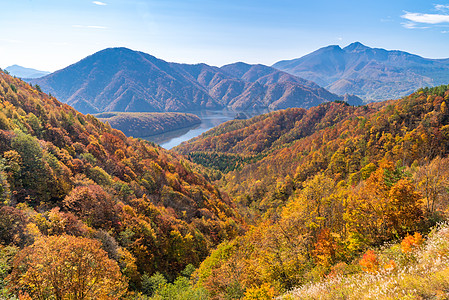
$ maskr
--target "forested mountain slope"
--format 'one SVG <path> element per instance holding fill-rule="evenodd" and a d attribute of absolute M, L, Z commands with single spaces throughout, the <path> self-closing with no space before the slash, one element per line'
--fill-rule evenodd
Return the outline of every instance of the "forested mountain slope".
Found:
<path fill-rule="evenodd" d="M 365 114 L 367 107 L 363 108 L 356 108 L 340 103 L 333 102 L 315 107 L 308 110 L 300 108 L 293 108 L 261 115 L 245 120 L 233 120 L 216 127 L 198 137 L 184 143 L 176 149 L 180 152 L 186 154 L 197 151 L 218 152 L 249 155 L 255 155 L 271 151 L 275 148 L 282 147 L 291 142 L 310 135 L 316 131 L 336 124 L 340 121 L 345 119 L 349 114 L 358 111 Z"/>
<path fill-rule="evenodd" d="M 449 282 L 441 279 L 448 269 L 443 265 L 449 252 L 447 229 L 439 228 L 437 245 L 434 233 L 424 242 L 428 233 L 438 222 L 447 220 L 449 212 L 449 113 L 447 105 L 449 86 L 422 89 L 402 99 L 354 107 L 340 101 L 326 103 L 308 110 L 296 108 L 273 112 L 247 120 L 230 121 L 177 148 L 203 167 L 188 161 L 186 157 L 162 149 L 144 141 L 129 138 L 92 117 L 81 114 L 18 79 L 0 72 L 0 287 L 5 297 L 38 298 L 77 298 L 78 278 L 89 286 L 87 299 L 269 299 L 295 289 L 292 294 L 305 292 L 311 295 L 323 285 L 332 288 L 334 281 L 310 287 L 326 278 L 351 276 L 363 279 L 387 270 L 392 281 L 378 275 L 373 276 L 383 284 L 396 281 L 399 288 L 421 297 L 436 297 L 449 287 Z M 410 284 L 399 281 L 403 275 L 407 278 L 422 278 L 439 284 L 411 290 Z M 439 274 L 433 277 L 413 271 L 429 266 Z M 221 191 L 208 181 L 207 177 L 216 179 Z M 392 246 L 378 248 L 385 243 L 398 243 Z"/>
<path fill-rule="evenodd" d="M 224 123 L 194 139 L 177 147 L 176 151 L 207 161 L 207 157 L 218 155 L 246 158 L 253 157 L 250 163 L 242 163 L 238 169 L 227 175 L 226 181 L 231 190 L 254 191 L 260 196 L 260 190 L 253 182 L 260 179 L 262 188 L 268 191 L 272 185 L 286 176 L 295 176 L 303 180 L 319 172 L 330 174 L 337 180 L 351 178 L 356 182 L 361 178 L 360 170 L 372 161 L 378 161 L 384 158 L 394 161 L 399 161 L 404 165 L 411 165 L 415 160 L 418 164 L 422 158 L 433 158 L 438 155 L 446 155 L 448 150 L 446 133 L 448 120 L 445 98 L 445 86 L 432 89 L 423 89 L 403 99 L 386 102 L 374 103 L 359 107 L 353 107 L 343 103 L 327 103 L 307 110 L 301 109 L 289 109 L 258 116 L 248 120 L 235 120 Z M 207 166 L 214 166 L 211 161 Z"/>
<path fill-rule="evenodd" d="M 23 253 L 22 258 L 38 255 L 26 264 L 39 263 L 39 252 L 32 254 L 33 250 L 42 247 L 51 251 L 51 244 L 61 251 L 74 247 L 71 251 L 78 253 L 76 249 L 91 249 L 89 245 L 97 245 L 91 250 L 101 247 L 112 261 L 104 264 L 111 266 L 111 273 L 117 265 L 123 277 L 117 286 L 126 285 L 129 281 L 130 290 L 141 289 L 141 276 L 145 273 L 151 275 L 157 271 L 172 279 L 189 264 L 198 265 L 218 243 L 226 239 L 231 239 L 241 231 L 242 223 L 231 201 L 194 170 L 195 166 L 179 156 L 145 141 L 130 138 L 93 117 L 80 114 L 72 108 L 41 92 L 24 82 L 0 72 L 0 255 L 3 265 L 6 253 Z M 9 278 L 11 291 L 22 291 L 34 298 L 50 296 L 55 287 L 46 288 L 44 284 L 52 283 L 46 277 L 40 284 L 32 283 L 32 273 L 16 274 L 26 269 L 25 260 L 18 259 L 15 276 Z M 5 278 L 11 265 L 6 264 L 0 273 L 1 289 L 6 282 Z M 77 248 L 78 242 L 84 246 Z"/>
<path fill-rule="evenodd" d="M 422 89 L 403 99 L 373 104 L 361 107 L 353 107 L 340 103 L 327 103 L 309 110 L 291 109 L 272 113 L 248 120 L 228 122 L 190 142 L 179 146 L 177 150 L 181 152 L 198 151 L 190 153 L 190 159 L 216 169 L 215 176 L 222 174 L 222 178 L 217 182 L 239 202 L 241 211 L 254 226 L 243 236 L 222 244 L 202 264 L 197 273 L 201 285 L 207 287 L 214 299 L 252 297 L 259 296 L 269 298 L 307 283 L 319 281 L 324 277 L 374 271 L 379 272 L 384 268 L 398 272 L 409 263 L 406 252 L 389 252 L 381 262 L 370 252 L 360 256 L 368 249 L 403 239 L 412 247 L 421 243 L 416 232 L 424 235 L 439 221 L 447 220 L 449 209 L 449 170 L 448 166 L 449 136 L 449 114 L 446 102 L 449 97 L 449 85 Z M 233 168 L 220 168 L 220 161 L 236 162 Z M 429 287 L 425 295 L 438 295 L 438 289 Z M 449 251 L 449 245 L 441 244 L 441 251 Z M 437 270 L 445 270 L 441 264 Z M 417 238 L 408 238 L 409 233 Z M 449 283 L 440 283 L 447 287 Z"/>
<path fill-rule="evenodd" d="M 182 113 L 142 113 L 120 112 L 107 112 L 94 115 L 103 122 L 107 122 L 114 128 L 123 132 L 125 135 L 135 137 L 146 137 L 167 132 L 174 130 L 193 126 L 201 123 L 201 119 L 197 116 L 192 114 Z"/>

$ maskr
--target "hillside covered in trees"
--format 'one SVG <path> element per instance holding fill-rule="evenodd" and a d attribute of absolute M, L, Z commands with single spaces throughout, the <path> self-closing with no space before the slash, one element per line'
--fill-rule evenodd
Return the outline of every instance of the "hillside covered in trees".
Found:
<path fill-rule="evenodd" d="M 222 244 L 202 264 L 197 272 L 199 282 L 209 290 L 214 299 L 238 298 L 253 299 L 267 299 L 308 283 L 319 282 L 324 278 L 369 272 L 377 273 L 386 268 L 392 270 L 391 277 L 410 265 L 405 252 L 397 251 L 395 255 L 383 255 L 381 263 L 372 250 L 386 243 L 399 242 L 403 239 L 416 246 L 423 243 L 407 236 L 426 235 L 436 223 L 446 220 L 449 210 L 448 177 L 449 114 L 446 101 L 449 97 L 449 86 L 422 89 L 403 99 L 355 107 L 340 103 L 327 103 L 308 110 L 290 109 L 261 116 L 248 120 L 227 122 L 195 139 L 177 147 L 176 151 L 190 155 L 190 159 L 209 167 L 208 176 L 218 179 L 217 183 L 235 199 L 242 214 L 253 227 L 242 236 Z M 448 289 L 449 283 L 438 281 L 440 285 L 413 292 L 414 297 L 427 297 Z M 446 240 L 439 253 L 448 253 L 448 245 Z M 449 271 L 442 265 L 437 268 L 442 273 Z M 290 295 L 298 298 L 304 289 Z M 324 294 L 315 294 L 309 299 L 318 299 Z M 310 286 L 309 294 L 321 286 Z M 232 168 L 223 168 L 230 161 L 234 163 Z"/>
<path fill-rule="evenodd" d="M 193 114 L 183 113 L 176 113 L 172 112 L 168 113 L 142 113 L 120 112 L 108 112 L 97 114 L 94 116 L 103 122 L 108 122 L 112 128 L 122 131 L 125 135 L 135 137 L 146 137 L 192 126 L 197 125 L 201 123 L 201 119 L 197 116 Z"/>
<path fill-rule="evenodd" d="M 0 279 L 1 297 L 11 299 L 248 299 L 341 297 L 354 300 L 361 295 L 386 299 L 389 295 L 379 292 L 384 286 L 393 295 L 408 295 L 412 298 L 436 298 L 444 296 L 449 288 L 447 260 L 449 249 L 447 225 L 436 225 L 449 218 L 449 113 L 447 105 L 449 86 L 422 89 L 402 99 L 356 107 L 337 101 L 309 109 L 288 109 L 244 120 L 231 120 L 176 148 L 180 154 L 162 149 L 149 142 L 131 138 L 90 116 L 86 116 L 16 78 L 0 73 Z"/>
<path fill-rule="evenodd" d="M 221 241 L 231 239 L 242 232 L 242 221 L 230 199 L 224 195 L 195 171 L 196 167 L 180 156 L 145 141 L 130 138 L 93 117 L 80 114 L 72 108 L 43 93 L 24 82 L 0 72 L 0 285 L 3 299 L 20 295 L 21 299 L 116 299 L 143 290 L 142 278 L 157 273 L 171 281 L 187 267 L 198 266 Z"/>

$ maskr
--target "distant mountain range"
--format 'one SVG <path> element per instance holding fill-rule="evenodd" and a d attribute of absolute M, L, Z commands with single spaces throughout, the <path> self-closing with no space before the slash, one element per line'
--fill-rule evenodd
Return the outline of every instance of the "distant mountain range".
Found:
<path fill-rule="evenodd" d="M 95 113 L 109 111 L 142 112 L 189 111 L 204 109 L 220 109 L 228 107 L 237 110 L 264 109 L 276 110 L 291 107 L 301 107 L 308 108 L 327 101 L 346 100 L 351 104 L 356 105 L 363 103 L 359 98 L 350 96 L 339 96 L 330 92 L 314 83 L 267 66 L 236 63 L 219 68 L 203 64 L 191 65 L 165 62 L 148 54 L 124 48 L 109 48 L 96 53 L 70 66 L 44 77 L 32 80 L 31 83 L 40 85 L 42 89 L 84 113 Z"/>
<path fill-rule="evenodd" d="M 421 87 L 445 84 L 449 83 L 449 59 L 429 59 L 401 51 L 389 51 L 382 49 L 368 47 L 356 41 L 343 49 L 336 45 L 322 48 L 298 59 L 286 60 L 275 63 L 273 67 L 297 76 L 313 81 L 329 90 L 330 92 L 338 94 L 354 94 L 368 101 L 375 101 L 401 97 L 409 94 Z"/>
<path fill-rule="evenodd" d="M 13 65 L 6 68 L 4 69 L 11 75 L 16 77 L 29 79 L 42 77 L 46 75 L 50 74 L 50 72 L 37 70 L 36 69 L 28 68 L 17 65 Z"/>

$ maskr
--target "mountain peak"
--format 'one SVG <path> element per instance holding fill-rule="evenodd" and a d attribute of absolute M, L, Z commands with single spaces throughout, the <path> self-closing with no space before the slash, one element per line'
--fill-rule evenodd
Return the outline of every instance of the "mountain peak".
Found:
<path fill-rule="evenodd" d="M 137 111 L 141 112 L 188 111 L 207 109 L 221 109 L 229 106 L 236 110 L 253 109 L 280 109 L 296 106 L 309 107 L 324 102 L 343 99 L 341 97 L 331 93 L 315 84 L 264 65 L 251 65 L 241 62 L 217 68 L 202 64 L 191 65 L 165 62 L 148 54 L 124 48 L 108 48 L 89 56 L 74 64 L 41 79 L 30 81 L 61 100 L 85 113 L 94 113 L 106 111 Z"/>
<path fill-rule="evenodd" d="M 328 45 L 330 46 L 326 46 L 319 49 L 314 52 L 330 51 L 340 51 L 342 50 L 340 46 L 338 45 Z M 313 51 L 312 53 L 314 53 Z"/>
<path fill-rule="evenodd" d="M 50 72 L 37 70 L 35 69 L 23 67 L 16 64 L 14 64 L 4 69 L 7 71 L 12 75 L 21 78 L 38 78 L 50 74 Z"/>
<path fill-rule="evenodd" d="M 300 58 L 278 62 L 272 66 L 282 71 L 313 81 L 322 86 L 326 87 L 330 92 L 338 94 L 354 94 L 368 101 L 386 100 L 401 97 L 411 93 L 421 87 L 445 84 L 449 81 L 449 60 L 441 60 L 429 59 L 402 51 L 368 47 L 359 42 L 355 42 L 346 46 L 340 52 L 334 45 L 319 49 Z"/>
<path fill-rule="evenodd" d="M 99 51 L 93 54 L 94 56 L 97 55 L 136 55 L 140 52 L 136 51 L 135 51 L 125 47 L 110 47 L 112 48 L 107 48 Z"/>
<path fill-rule="evenodd" d="M 365 50 L 369 48 L 369 47 L 366 46 L 359 42 L 354 42 L 342 49 L 345 50 L 347 52 L 357 52 Z"/>

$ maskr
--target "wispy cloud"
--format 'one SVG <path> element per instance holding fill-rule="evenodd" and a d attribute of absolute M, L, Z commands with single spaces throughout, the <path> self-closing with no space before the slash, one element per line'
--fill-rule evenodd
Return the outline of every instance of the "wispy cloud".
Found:
<path fill-rule="evenodd" d="M 445 12 L 449 11 L 449 5 L 435 4 L 434 6 L 436 10 Z"/>
<path fill-rule="evenodd" d="M 98 1 L 94 1 L 91 3 L 102 6 L 106 6 L 108 4 L 103 2 Z"/>
<path fill-rule="evenodd" d="M 431 14 L 417 13 L 405 12 L 405 14 L 401 16 L 403 18 L 409 20 L 413 22 L 419 23 L 432 24 L 449 23 L 449 15 L 443 14 Z"/>
<path fill-rule="evenodd" d="M 438 4 L 434 4 L 434 11 L 438 11 L 438 13 L 421 13 L 404 11 L 404 14 L 400 17 L 408 21 L 401 23 L 404 28 L 411 29 L 424 29 L 445 26 L 449 25 L 449 5 Z"/>
<path fill-rule="evenodd" d="M 421 26 L 413 22 L 404 22 L 400 24 L 405 28 L 410 29 L 426 29 L 430 27 L 426 26 Z"/>
<path fill-rule="evenodd" d="M 106 29 L 108 28 L 104 26 L 90 25 L 72 25 L 72 27 L 77 28 L 83 28 L 98 29 Z"/>
<path fill-rule="evenodd" d="M 411 29 L 415 29 L 416 27 L 416 23 L 410 22 L 403 22 L 405 23 L 401 23 L 401 24 L 404 28 Z"/>

